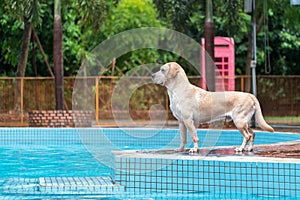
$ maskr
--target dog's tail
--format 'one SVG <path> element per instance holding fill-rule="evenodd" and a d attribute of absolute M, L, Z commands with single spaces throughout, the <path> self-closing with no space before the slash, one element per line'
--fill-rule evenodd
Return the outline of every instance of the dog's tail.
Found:
<path fill-rule="evenodd" d="M 254 96 L 251 98 L 254 100 L 255 104 L 255 121 L 258 126 L 262 129 L 266 131 L 273 132 L 274 132 L 274 130 L 271 126 L 267 124 L 263 117 L 260 105 L 256 97 Z"/>

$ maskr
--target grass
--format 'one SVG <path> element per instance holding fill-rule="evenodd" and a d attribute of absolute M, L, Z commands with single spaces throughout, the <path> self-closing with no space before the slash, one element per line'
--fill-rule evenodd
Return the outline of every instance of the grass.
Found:
<path fill-rule="evenodd" d="M 281 117 L 273 116 L 266 116 L 265 119 L 267 121 L 270 123 L 281 123 L 296 124 L 300 124 L 300 116 L 285 116 Z"/>

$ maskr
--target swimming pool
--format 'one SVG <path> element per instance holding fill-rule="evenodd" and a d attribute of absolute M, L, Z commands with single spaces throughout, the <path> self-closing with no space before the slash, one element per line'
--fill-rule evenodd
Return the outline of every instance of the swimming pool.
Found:
<path fill-rule="evenodd" d="M 232 190 L 220 190 L 214 185 L 215 192 L 211 192 L 211 189 L 191 191 L 183 189 L 190 184 L 195 186 L 196 182 L 190 183 L 191 180 L 201 180 L 194 176 L 189 179 L 180 179 L 189 168 L 188 165 L 198 169 L 200 165 L 203 169 L 192 176 L 212 175 L 212 177 L 206 177 L 204 182 L 198 185 L 207 185 L 218 175 L 218 185 L 227 184 L 221 181 L 225 178 L 224 172 L 220 168 L 237 171 L 246 170 L 244 165 L 266 165 L 273 172 L 265 171 L 270 179 L 268 183 L 272 183 L 274 191 L 284 176 L 280 177 L 276 175 L 281 170 L 291 176 L 295 173 L 300 173 L 300 162 L 293 163 L 276 161 L 262 163 L 258 161 L 248 161 L 244 155 L 238 157 L 246 162 L 237 161 L 238 164 L 232 164 L 233 160 L 221 161 L 221 165 L 217 163 L 218 157 L 207 159 L 196 159 L 187 155 L 185 158 L 168 155 L 166 157 L 172 157 L 172 163 L 167 170 L 159 171 L 155 162 L 158 158 L 149 157 L 142 155 L 143 159 L 130 156 L 131 158 L 114 156 L 111 151 L 132 152 L 146 152 L 151 149 L 170 149 L 177 147 L 180 140 L 179 131 L 175 129 L 165 129 L 127 128 L 123 129 L 113 128 L 84 128 L 80 129 L 66 128 L 55 129 L 51 128 L 0 128 L 0 184 L 1 198 L 14 199 L 36 199 L 61 197 L 66 198 L 96 198 L 100 197 L 113 198 L 143 198 L 146 192 L 148 197 L 153 199 L 188 198 L 240 198 L 244 197 L 257 199 L 274 198 L 268 194 L 277 194 L 278 199 L 282 194 L 266 192 L 264 196 L 242 193 L 238 188 L 243 188 L 242 179 L 231 181 Z M 215 146 L 239 146 L 243 139 L 237 131 L 197 130 L 201 142 L 198 146 L 207 146 L 211 144 Z M 257 132 L 255 144 L 271 144 L 281 142 L 288 142 L 300 140 L 300 135 L 296 134 Z M 165 190 L 144 189 L 138 185 L 149 182 L 157 188 L 159 183 L 153 179 L 160 179 L 160 183 L 165 183 Z M 151 171 L 155 171 L 155 175 L 147 174 L 151 179 L 146 179 L 144 174 L 132 172 L 141 170 L 145 165 L 152 166 Z M 300 188 L 299 174 L 284 187 Z M 300 193 L 290 188 L 283 196 L 293 198 Z M 167 187 L 175 187 L 173 182 L 183 181 L 182 187 L 175 190 L 168 190 Z M 263 172 L 254 172 L 256 177 L 263 178 Z M 172 179 L 166 179 L 168 172 L 172 172 Z M 129 166 L 126 170 L 118 170 L 125 166 Z M 226 171 L 229 176 L 233 176 L 233 174 Z M 160 163 L 165 161 L 159 157 Z M 278 166 L 275 173 L 274 165 Z M 289 168 L 282 167 L 287 164 Z M 250 179 L 251 173 L 246 179 Z M 126 175 L 126 181 L 122 182 Z M 187 143 L 192 145 L 191 140 Z M 263 189 L 263 185 L 258 186 Z"/>

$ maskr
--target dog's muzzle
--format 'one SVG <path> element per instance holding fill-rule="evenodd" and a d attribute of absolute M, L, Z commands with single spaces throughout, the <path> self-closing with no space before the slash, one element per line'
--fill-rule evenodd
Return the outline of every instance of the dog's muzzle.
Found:
<path fill-rule="evenodd" d="M 156 74 L 154 73 L 150 76 L 152 76 L 152 81 L 156 84 L 158 84 L 164 86 L 164 82 L 162 81 L 157 80 Z"/>
<path fill-rule="evenodd" d="M 155 78 L 155 74 L 150 75 L 152 76 L 152 77 L 153 82 Z"/>

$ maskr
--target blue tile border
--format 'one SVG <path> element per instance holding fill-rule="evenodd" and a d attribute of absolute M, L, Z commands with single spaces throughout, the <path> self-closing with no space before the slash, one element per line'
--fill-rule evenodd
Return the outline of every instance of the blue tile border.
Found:
<path fill-rule="evenodd" d="M 179 129 L 175 129 L 129 128 L 0 128 L 0 145 L 7 145 L 26 144 L 24 145 L 32 144 L 45 145 L 74 144 L 86 142 L 92 142 L 92 144 L 103 144 L 103 137 L 112 142 L 117 148 L 122 149 L 126 148 L 133 149 L 175 148 L 179 145 L 180 139 Z M 210 137 L 214 138 L 217 133 L 218 139 L 212 144 L 215 146 L 239 146 L 242 141 L 242 137 L 238 131 L 234 130 L 208 130 L 201 129 L 197 130 L 200 141 L 198 146 L 206 145 L 201 142 Z M 257 131 L 255 143 L 256 145 L 261 144 L 272 144 L 280 142 L 286 142 L 300 140 L 300 134 L 284 133 L 270 133 Z M 188 144 L 192 145 L 192 142 L 188 136 Z"/>

